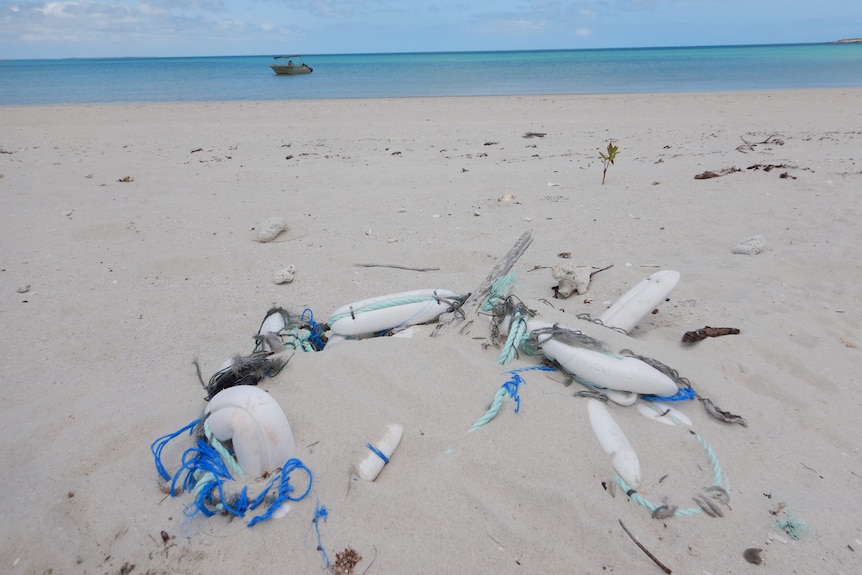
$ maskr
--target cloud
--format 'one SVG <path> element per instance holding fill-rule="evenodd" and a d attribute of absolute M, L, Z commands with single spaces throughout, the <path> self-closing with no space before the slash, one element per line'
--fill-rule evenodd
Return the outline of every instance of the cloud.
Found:
<path fill-rule="evenodd" d="M 253 28 L 240 16 L 234 17 L 226 13 L 222 0 L 151 0 L 140 2 L 133 0 L 61 0 L 45 2 L 10 2 L 0 0 L 0 55 L 7 57 L 49 57 L 58 53 L 67 56 L 177 55 L 201 50 L 210 53 L 232 42 L 243 39 L 243 35 Z M 178 52 L 165 54 L 173 45 Z M 265 33 L 257 27 L 257 35 Z"/>

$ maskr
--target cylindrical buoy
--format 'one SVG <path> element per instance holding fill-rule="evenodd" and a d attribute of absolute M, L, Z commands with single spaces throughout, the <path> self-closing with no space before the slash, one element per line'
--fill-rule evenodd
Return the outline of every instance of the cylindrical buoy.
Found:
<path fill-rule="evenodd" d="M 222 442 L 232 442 L 236 460 L 241 469 L 252 479 L 276 471 L 295 455 L 295 441 L 287 418 L 280 406 L 272 396 L 256 386 L 240 385 L 219 391 L 208 404 L 203 415 L 214 437 Z"/>
<path fill-rule="evenodd" d="M 368 451 L 356 467 L 359 477 L 367 481 L 374 481 L 399 445 L 403 432 L 401 424 L 388 424 L 385 431 L 374 444 L 367 444 Z"/>

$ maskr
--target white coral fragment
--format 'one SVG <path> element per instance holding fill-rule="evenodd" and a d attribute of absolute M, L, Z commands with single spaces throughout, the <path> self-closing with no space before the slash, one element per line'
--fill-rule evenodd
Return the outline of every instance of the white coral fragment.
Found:
<path fill-rule="evenodd" d="M 288 229 L 287 221 L 281 217 L 271 217 L 262 222 L 258 230 L 256 241 L 263 243 L 269 242 L 273 240 L 282 232 Z"/>
<path fill-rule="evenodd" d="M 756 255 L 761 252 L 765 245 L 765 241 L 763 236 L 757 235 L 740 242 L 731 250 L 732 253 L 746 255 Z"/>
<path fill-rule="evenodd" d="M 568 297 L 573 293 L 583 294 L 587 291 L 590 281 L 591 268 L 588 266 L 579 266 L 572 263 L 554 265 L 551 269 L 552 276 L 559 282 L 557 293 L 564 298 Z"/>
<path fill-rule="evenodd" d="M 277 284 L 281 284 L 290 283 L 294 280 L 295 274 L 295 266 L 291 264 L 286 268 L 281 270 L 275 274 L 272 279 L 273 283 Z"/>

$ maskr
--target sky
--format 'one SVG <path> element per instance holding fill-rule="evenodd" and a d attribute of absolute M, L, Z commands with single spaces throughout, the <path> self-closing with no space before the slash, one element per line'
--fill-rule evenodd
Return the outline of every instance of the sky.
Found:
<path fill-rule="evenodd" d="M 830 42 L 841 38 L 862 37 L 862 0 L 313 0 L 60 0 L 56 1 L 0 0 L 0 59 L 95 57 L 258 55 L 292 53 L 313 54 L 603 48 Z"/>

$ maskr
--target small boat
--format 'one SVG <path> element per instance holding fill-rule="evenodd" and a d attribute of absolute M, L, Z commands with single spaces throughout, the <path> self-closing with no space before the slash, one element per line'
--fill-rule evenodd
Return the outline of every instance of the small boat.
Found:
<path fill-rule="evenodd" d="M 278 64 L 274 64 L 270 66 L 276 75 L 299 75 L 312 73 L 313 69 L 302 62 L 296 64 L 293 59 L 301 57 L 298 55 L 287 55 L 285 56 L 277 56 L 273 59 L 286 59 L 287 63 Z"/>

